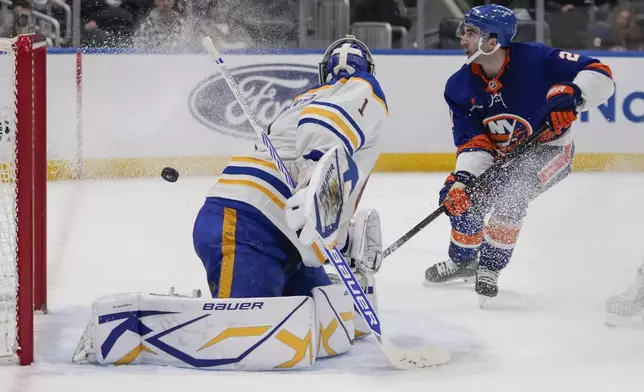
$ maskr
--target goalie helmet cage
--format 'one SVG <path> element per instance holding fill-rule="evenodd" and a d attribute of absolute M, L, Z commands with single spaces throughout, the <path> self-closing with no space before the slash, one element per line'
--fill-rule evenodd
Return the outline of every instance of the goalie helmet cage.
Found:
<path fill-rule="evenodd" d="M 46 41 L 42 35 L 20 35 L 11 39 L 0 39 L 0 250 L 0 364 L 13 363 L 32 364 L 34 356 L 34 310 L 46 312 L 46 191 L 47 169 L 46 144 Z"/>

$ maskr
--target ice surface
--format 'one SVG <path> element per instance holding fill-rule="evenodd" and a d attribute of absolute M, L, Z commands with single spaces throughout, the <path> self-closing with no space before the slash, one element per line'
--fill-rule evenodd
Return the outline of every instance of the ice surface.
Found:
<path fill-rule="evenodd" d="M 37 316 L 36 364 L 29 367 L 0 367 L 0 391 L 161 391 L 346 391 L 363 390 L 402 391 L 573 391 L 640 390 L 644 387 L 644 330 L 610 329 L 604 325 L 604 302 L 608 297 L 625 289 L 633 278 L 644 251 L 644 174 L 590 174 L 576 173 L 532 204 L 512 263 L 501 273 L 499 297 L 489 300 L 485 310 L 478 309 L 478 299 L 470 285 L 423 287 L 424 270 L 430 265 L 446 258 L 449 224 L 443 216 L 386 259 L 378 276 L 379 302 L 384 328 L 399 345 L 444 344 L 452 353 L 452 362 L 443 367 L 405 371 L 391 370 L 372 338 L 358 342 L 347 355 L 318 361 L 311 370 L 257 373 L 219 372 L 145 366 L 102 367 L 69 363 L 86 321 L 91 301 L 98 295 L 126 291 L 166 292 L 171 285 L 187 295 L 194 287 L 208 292 L 201 265 L 193 252 L 191 239 L 192 221 L 213 178 L 182 178 L 172 185 L 160 179 L 60 182 L 49 183 L 49 315 Z M 373 174 L 360 206 L 377 208 L 381 215 L 386 246 L 399 237 L 434 209 L 445 174 Z"/>

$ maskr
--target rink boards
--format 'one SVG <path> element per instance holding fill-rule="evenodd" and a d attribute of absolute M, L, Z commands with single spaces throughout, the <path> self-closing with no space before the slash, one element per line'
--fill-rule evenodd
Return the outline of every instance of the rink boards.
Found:
<path fill-rule="evenodd" d="M 183 174 L 205 175 L 218 173 L 231 155 L 246 154 L 253 150 L 252 133 L 239 108 L 208 56 L 198 53 L 141 53 L 125 50 L 87 50 L 83 52 L 59 49 L 50 51 L 48 58 L 48 141 L 51 179 L 81 176 L 88 178 L 138 177 L 157 175 L 163 166 L 174 166 Z M 390 113 L 382 154 L 376 166 L 377 171 L 450 171 L 454 164 L 454 152 L 449 115 L 443 96 L 445 81 L 464 63 L 461 54 L 449 51 L 376 51 L 377 66 L 376 73 L 385 93 Z M 612 67 L 617 87 L 616 93 L 606 105 L 585 113 L 575 125 L 577 147 L 576 170 L 605 171 L 644 171 L 644 79 L 639 76 L 644 56 L 635 54 L 589 52 Z M 317 83 L 317 64 L 321 56 L 320 51 L 238 52 L 224 54 L 230 69 L 264 127 L 268 126 L 287 105 L 293 96 Z"/>

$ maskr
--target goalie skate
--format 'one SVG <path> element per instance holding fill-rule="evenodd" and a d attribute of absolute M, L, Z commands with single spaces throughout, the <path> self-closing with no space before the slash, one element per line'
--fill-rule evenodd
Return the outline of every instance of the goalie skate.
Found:
<path fill-rule="evenodd" d="M 168 296 L 173 296 L 191 298 L 200 298 L 202 297 L 202 293 L 200 289 L 193 289 L 192 294 L 191 296 L 187 295 L 178 294 L 174 286 L 171 286 L 169 290 Z"/>

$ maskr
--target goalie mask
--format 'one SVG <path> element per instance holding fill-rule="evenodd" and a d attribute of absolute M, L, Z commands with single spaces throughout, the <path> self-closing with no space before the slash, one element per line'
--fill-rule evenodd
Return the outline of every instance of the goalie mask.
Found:
<path fill-rule="evenodd" d="M 348 35 L 343 38 L 336 41 L 329 46 L 319 64 L 319 81 L 321 85 L 327 83 L 336 78 L 343 77 L 347 77 L 358 71 L 364 71 L 375 75 L 375 65 L 373 57 L 367 46 L 362 42 L 351 35 Z"/>

